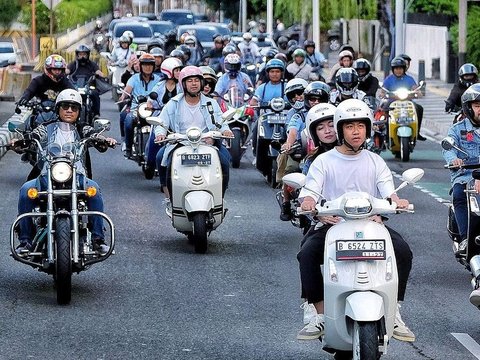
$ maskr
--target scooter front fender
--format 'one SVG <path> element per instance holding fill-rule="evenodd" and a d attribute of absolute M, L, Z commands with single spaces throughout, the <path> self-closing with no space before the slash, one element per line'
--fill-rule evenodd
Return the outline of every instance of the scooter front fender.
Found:
<path fill-rule="evenodd" d="M 355 321 L 376 321 L 381 319 L 385 314 L 384 303 L 383 298 L 379 295 L 375 293 L 368 291 L 363 291 L 359 292 L 356 292 L 350 295 L 346 298 L 345 311 L 345 315 L 349 317 Z"/>
<path fill-rule="evenodd" d="M 214 208 L 214 200 L 212 194 L 206 191 L 193 191 L 188 193 L 185 197 L 185 211 L 189 214 L 195 212 L 199 212 L 201 211 L 208 212 Z"/>
<path fill-rule="evenodd" d="M 411 137 L 413 133 L 412 128 L 408 126 L 401 126 L 397 128 L 397 136 L 401 138 L 402 137 Z"/>

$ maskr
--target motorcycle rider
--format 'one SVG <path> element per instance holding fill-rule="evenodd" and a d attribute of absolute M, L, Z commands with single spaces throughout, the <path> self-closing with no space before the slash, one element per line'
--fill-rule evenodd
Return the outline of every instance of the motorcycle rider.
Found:
<path fill-rule="evenodd" d="M 390 91 L 394 91 L 400 88 L 405 88 L 409 90 L 413 90 L 418 86 L 414 78 L 407 74 L 406 75 L 407 67 L 407 62 L 401 57 L 397 56 L 390 62 L 390 66 L 392 70 L 391 74 L 387 76 L 383 82 L 383 87 Z M 428 140 L 420 134 L 420 128 L 422 127 L 423 111 L 423 107 L 412 100 L 415 107 L 417 113 L 418 119 L 418 131 L 417 140 L 423 141 Z M 417 91 L 416 95 L 421 96 L 422 92 Z"/>
<path fill-rule="evenodd" d="M 203 76 L 205 80 L 204 83 L 203 94 L 209 97 L 213 97 L 213 95 L 218 79 L 216 74 L 214 70 L 209 66 L 201 66 L 199 67 L 202 72 Z"/>
<path fill-rule="evenodd" d="M 338 63 L 334 64 L 331 69 L 328 78 L 326 79 L 326 83 L 330 85 L 331 87 L 335 87 L 335 81 L 337 73 L 341 68 L 349 68 L 353 65 L 354 57 L 353 52 L 348 50 L 343 50 L 339 52 L 338 59 L 339 59 Z"/>
<path fill-rule="evenodd" d="M 197 66 L 201 64 L 204 54 L 203 49 L 198 41 L 194 35 L 189 35 L 185 37 L 184 44 L 189 48 L 191 53 L 189 58 L 186 62 L 187 65 L 190 65 Z"/>
<path fill-rule="evenodd" d="M 448 136 L 452 137 L 462 150 L 467 152 L 468 156 L 460 153 L 454 149 L 442 151 L 444 158 L 448 165 L 460 166 L 464 164 L 464 160 L 469 159 L 478 159 L 480 156 L 480 148 L 476 145 L 480 143 L 480 135 L 477 133 L 480 128 L 480 84 L 477 83 L 470 86 L 464 93 L 461 98 L 463 111 L 466 116 L 464 120 L 451 126 L 448 132 Z M 469 216 L 467 205 L 467 196 L 465 192 L 468 183 L 472 178 L 473 169 L 451 169 L 452 197 L 452 201 L 455 211 L 455 218 L 462 241 L 459 245 L 458 253 L 462 254 L 466 251 L 467 239 L 469 235 L 475 236 L 478 232 L 480 223 L 476 216 Z M 480 186 L 475 182 L 475 189 L 480 191 Z M 470 234 L 467 233 L 469 227 L 468 223 L 470 220 Z"/>
<path fill-rule="evenodd" d="M 75 123 L 79 118 L 82 101 L 81 95 L 75 90 L 71 89 L 66 89 L 58 94 L 55 104 L 55 110 L 57 117 L 56 121 L 45 125 L 40 125 L 33 131 L 33 135 L 37 138 L 44 148 L 49 144 L 54 142 L 62 145 L 80 139 L 81 135 L 88 133 L 92 128 L 88 126 L 84 127 L 79 133 L 75 127 Z M 39 178 L 28 181 L 21 187 L 19 196 L 18 209 L 19 215 L 29 212 L 35 207 L 36 201 L 29 198 L 27 193 L 28 189 L 36 187 L 40 190 L 46 190 L 46 170 L 43 166 L 42 173 Z M 96 195 L 92 197 L 87 197 L 87 204 L 90 211 L 99 211 L 103 212 L 103 201 L 101 192 L 97 183 L 86 177 L 85 168 L 85 159 L 75 165 L 77 166 L 78 181 L 85 189 L 90 186 L 96 187 L 97 191 Z M 17 254 L 26 255 L 32 250 L 32 241 L 34 234 L 34 227 L 31 219 L 25 218 L 20 221 L 19 232 L 18 237 L 20 244 L 16 249 Z M 94 249 L 101 254 L 106 254 L 109 249 L 104 240 L 103 219 L 99 216 L 93 216 L 88 220 L 91 224 L 91 229 Z M 108 144 L 113 145 L 116 143 L 114 139 L 99 137 L 92 145 L 102 152 L 106 151 Z"/>
<path fill-rule="evenodd" d="M 161 112 L 160 116 L 163 126 L 158 126 L 155 128 L 156 142 L 161 141 L 166 138 L 167 129 L 171 129 L 173 132 L 184 134 L 188 128 L 195 126 L 199 127 L 204 132 L 216 129 L 221 121 L 221 112 L 219 106 L 216 102 L 202 94 L 204 79 L 202 71 L 198 67 L 192 66 L 187 66 L 180 71 L 179 80 L 184 92 L 179 94 L 170 100 L 164 107 Z M 159 173 L 162 189 L 165 195 L 165 199 L 167 211 L 170 211 L 170 193 L 167 187 L 168 168 L 171 163 L 171 156 L 174 146 L 167 144 L 158 151 L 157 156 L 157 169 Z M 230 155 L 227 149 L 218 141 L 216 144 L 218 148 L 218 152 L 221 164 L 223 178 L 222 187 L 224 193 L 228 186 Z M 222 124 L 219 130 L 224 136 L 234 136 L 227 124 Z M 206 142 L 212 145 L 214 141 Z"/>
<path fill-rule="evenodd" d="M 379 81 L 371 72 L 371 65 L 368 60 L 363 58 L 359 58 L 353 63 L 353 67 L 357 73 L 359 82 L 358 89 L 364 92 L 366 96 L 375 97 L 377 91 L 379 87 Z"/>
<path fill-rule="evenodd" d="M 169 30 L 165 35 L 166 40 L 164 44 L 164 48 L 165 54 L 169 54 L 180 44 L 177 40 L 177 34 L 175 30 Z"/>
<path fill-rule="evenodd" d="M 243 41 L 238 44 L 238 48 L 241 54 L 241 60 L 243 64 L 251 63 L 252 64 L 256 64 L 261 57 L 261 55 L 258 47 L 252 40 L 252 34 L 249 32 L 247 32 L 242 35 Z"/>
<path fill-rule="evenodd" d="M 336 89 L 331 91 L 330 96 L 330 102 L 336 106 L 345 100 L 350 99 L 358 99 L 363 101 L 367 99 L 365 99 L 365 92 L 358 90 L 358 84 L 359 84 L 357 72 L 352 68 L 341 68 L 337 73 L 335 82 L 336 84 Z"/>
<path fill-rule="evenodd" d="M 324 80 L 322 74 L 322 69 L 327 61 L 325 57 L 321 52 L 316 50 L 316 45 L 314 41 L 308 39 L 304 41 L 304 49 L 306 53 L 306 60 L 308 64 L 312 67 L 312 71 Z"/>
<path fill-rule="evenodd" d="M 225 45 L 223 39 L 221 35 L 217 33 L 213 35 L 213 40 L 214 46 L 206 55 L 204 59 L 205 63 L 206 63 L 217 72 L 222 72 L 223 50 Z"/>
<path fill-rule="evenodd" d="M 215 87 L 215 91 L 218 96 L 222 97 L 228 92 L 230 88 L 234 87 L 238 88 L 238 95 L 241 100 L 243 100 L 243 96 L 249 91 L 249 88 L 253 88 L 253 85 L 248 75 L 240 71 L 241 67 L 241 61 L 240 57 L 236 54 L 230 54 L 225 57 L 224 62 L 225 73 L 219 78 L 217 83 Z"/>
<path fill-rule="evenodd" d="M 306 182 L 299 195 L 302 210 L 307 211 L 314 210 L 319 198 L 330 200 L 336 199 L 347 191 L 363 191 L 377 197 L 389 198 L 396 203 L 399 208 L 406 209 L 409 204 L 408 200 L 400 199 L 394 192 L 395 187 L 392 174 L 385 162 L 381 157 L 374 153 L 364 149 L 365 143 L 372 130 L 373 117 L 370 108 L 362 101 L 355 99 L 350 99 L 341 103 L 337 108 L 334 115 L 334 128 L 340 145 L 318 156 L 311 165 L 307 175 Z M 341 219 L 336 216 L 322 216 L 317 219 L 324 225 L 318 229 L 309 231 L 302 242 L 302 246 L 297 257 L 299 261 L 302 286 L 304 293 L 309 303 L 314 305 L 317 313 L 299 333 L 297 338 L 307 340 L 320 338 L 324 332 L 324 307 L 323 278 L 320 266 L 323 262 L 324 246 L 325 238 L 328 230 Z M 396 258 L 399 280 L 398 301 L 403 302 L 406 286 L 412 263 L 412 253 L 409 246 L 397 232 L 386 226 L 391 236 Z M 394 327 L 393 337 L 403 341 L 415 341 L 415 336 L 402 320 L 399 311 L 401 303 L 398 303 Z M 373 216 L 372 220 L 381 223 L 382 219 L 378 216 Z"/>
<path fill-rule="evenodd" d="M 261 84 L 269 80 L 268 79 L 265 69 L 266 64 L 278 54 L 278 50 L 273 48 L 270 48 L 265 55 L 265 61 L 261 64 L 259 68 L 258 77 L 257 81 L 255 85 L 258 87 Z"/>
<path fill-rule="evenodd" d="M 127 63 L 129 59 L 134 53 L 134 51 L 129 47 L 130 45 L 130 39 L 126 36 L 122 35 L 119 39 L 119 45 L 113 49 L 110 56 L 109 61 L 111 65 L 118 65 L 123 62 Z"/>
<path fill-rule="evenodd" d="M 101 20 L 97 19 L 95 23 L 95 27 L 93 32 L 92 41 L 93 45 L 94 43 L 94 47 L 98 52 L 103 51 L 106 46 L 106 36 L 105 36 L 107 31 L 103 28 L 103 24 Z M 97 42 L 97 38 L 100 40 L 98 44 Z"/>
<path fill-rule="evenodd" d="M 128 81 L 125 87 L 124 92 L 120 100 L 123 101 L 128 97 L 127 94 L 131 94 L 131 101 L 132 101 L 130 110 L 125 119 L 125 147 L 124 156 L 129 159 L 132 155 L 132 148 L 134 132 L 134 121 L 133 112 L 138 106 L 137 97 L 142 95 L 147 97 L 154 87 L 161 79 L 153 73 L 155 63 L 155 59 L 153 55 L 145 53 L 139 57 L 140 73 L 133 75 Z"/>
<path fill-rule="evenodd" d="M 454 84 L 452 89 L 446 102 L 445 108 L 445 112 L 457 111 L 455 110 L 462 107 L 461 98 L 464 92 L 472 85 L 478 82 L 478 71 L 475 65 L 470 63 L 466 63 L 461 66 L 458 71 L 458 82 Z"/>
<path fill-rule="evenodd" d="M 314 69 L 307 63 L 306 58 L 306 52 L 302 49 L 299 48 L 294 51 L 292 56 L 294 61 L 288 65 L 286 69 L 292 74 L 294 78 L 299 78 L 303 79 L 307 81 L 311 80 L 311 76 Z"/>
<path fill-rule="evenodd" d="M 94 75 L 97 77 L 104 79 L 106 77 L 103 73 L 99 68 L 98 64 L 90 59 L 90 48 L 83 44 L 77 47 L 75 51 L 76 60 L 68 64 L 66 72 L 75 83 L 78 79 L 78 77 L 83 77 L 87 80 Z M 91 91 L 92 101 L 92 111 L 94 115 L 94 118 L 98 118 L 100 115 L 100 95 L 97 89 Z"/>
<path fill-rule="evenodd" d="M 277 43 L 279 50 L 281 53 L 286 54 L 288 50 L 288 43 L 289 39 L 285 36 L 284 37 L 283 35 L 278 38 Z"/>
<path fill-rule="evenodd" d="M 168 101 L 183 91 L 181 85 L 178 81 L 179 74 L 183 66 L 182 62 L 178 59 L 174 57 L 165 59 L 161 67 L 164 78 L 157 83 L 153 88 L 152 91 L 158 95 L 156 101 L 149 97 L 147 104 L 149 108 L 154 109 L 153 116 L 157 116 Z M 146 179 L 153 179 L 156 163 L 156 155 L 160 148 L 160 146 L 155 143 L 155 127 L 150 131 L 150 136 L 145 149 L 146 159 L 146 166 L 144 172 Z"/>
<path fill-rule="evenodd" d="M 287 114 L 287 138 L 285 143 L 281 147 L 281 151 L 277 158 L 278 167 L 276 177 L 277 181 L 281 182 L 284 175 L 299 171 L 299 161 L 294 160 L 290 155 L 289 152 L 295 143 L 301 142 L 301 133 L 305 127 L 305 119 L 307 111 L 304 106 L 304 92 L 308 84 L 306 80 L 300 78 L 296 78 L 289 81 L 285 87 L 285 96 L 292 107 Z M 292 217 L 290 202 L 291 198 L 286 185 L 284 183 L 282 187 L 283 195 L 283 202 L 280 216 L 280 220 L 285 221 L 289 221 Z"/>
<path fill-rule="evenodd" d="M 163 61 L 165 56 L 164 52 L 161 48 L 157 47 L 154 47 L 148 52 L 155 57 L 155 64 L 154 73 L 158 75 L 162 80 L 164 76 L 164 75 L 162 71 L 161 70 L 161 65 Z"/>
<path fill-rule="evenodd" d="M 53 54 L 46 58 L 44 65 L 44 69 L 43 74 L 32 79 L 29 85 L 20 98 L 17 104 L 21 106 L 25 105 L 34 97 L 38 98 L 41 101 L 49 101 L 53 102 L 61 91 L 67 89 L 74 89 L 75 87 L 69 79 L 65 77 L 66 65 L 65 61 L 61 55 Z"/>

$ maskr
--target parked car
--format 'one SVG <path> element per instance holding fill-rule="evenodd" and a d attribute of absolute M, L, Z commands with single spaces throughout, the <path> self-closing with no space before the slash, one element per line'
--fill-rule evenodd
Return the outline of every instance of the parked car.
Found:
<path fill-rule="evenodd" d="M 188 33 L 194 35 L 201 44 L 205 52 L 214 47 L 213 40 L 213 35 L 219 33 L 218 28 L 214 26 L 205 25 L 201 24 L 189 25 L 184 25 L 178 26 L 177 31 L 177 37 L 179 38 L 184 33 Z M 227 27 L 228 32 L 223 34 L 228 34 L 229 31 Z"/>
<path fill-rule="evenodd" d="M 230 35 L 231 33 L 231 31 L 228 25 L 228 24 L 223 23 L 211 22 L 200 22 L 195 25 L 210 26 L 212 26 L 216 28 L 218 34 L 219 33 L 221 35 Z"/>
<path fill-rule="evenodd" d="M 192 11 L 191 10 L 181 9 L 164 9 L 160 14 L 160 20 L 167 21 L 171 21 L 177 26 L 187 24 L 194 24 L 194 15 Z"/>
<path fill-rule="evenodd" d="M 148 22 L 119 22 L 115 27 L 113 31 L 113 44 L 116 44 L 118 39 L 124 32 L 128 30 L 133 32 L 134 36 L 134 43 L 138 45 L 138 50 L 146 51 L 148 42 L 152 39 L 154 35 L 153 31 Z"/>
<path fill-rule="evenodd" d="M 161 35 L 165 35 L 168 31 L 173 30 L 175 29 L 175 25 L 170 21 L 164 21 L 157 20 L 153 21 L 148 21 L 148 22 L 151 27 L 153 31 L 155 36 Z"/>
<path fill-rule="evenodd" d="M 11 64 L 15 64 L 17 60 L 17 55 L 18 51 L 14 47 L 13 43 L 9 42 L 0 42 L 0 67 L 5 67 Z"/>

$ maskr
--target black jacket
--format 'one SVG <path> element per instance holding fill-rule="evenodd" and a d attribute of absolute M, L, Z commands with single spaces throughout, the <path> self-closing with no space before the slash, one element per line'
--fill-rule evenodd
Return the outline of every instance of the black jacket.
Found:
<path fill-rule="evenodd" d="M 454 107 L 461 108 L 462 104 L 461 103 L 461 97 L 467 88 L 467 87 L 457 82 L 452 89 L 448 98 L 446 101 L 447 105 L 445 106 L 451 109 L 451 110 L 455 110 Z"/>
<path fill-rule="evenodd" d="M 24 92 L 21 98 L 28 101 L 35 97 L 42 101 L 50 100 L 51 101 L 55 101 L 57 94 L 66 89 L 75 89 L 74 85 L 73 85 L 69 79 L 65 76 L 58 82 L 53 81 L 52 79 L 45 74 L 43 74 L 33 78 L 28 87 Z"/>
<path fill-rule="evenodd" d="M 379 87 L 379 81 L 375 76 L 371 75 L 364 81 L 360 81 L 358 87 L 358 89 L 364 91 L 366 94 L 366 96 L 371 96 L 375 97 L 377 91 Z"/>

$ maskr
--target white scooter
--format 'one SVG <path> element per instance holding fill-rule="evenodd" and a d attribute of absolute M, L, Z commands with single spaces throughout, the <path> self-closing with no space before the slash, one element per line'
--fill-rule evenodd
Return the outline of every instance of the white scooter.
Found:
<path fill-rule="evenodd" d="M 398 276 L 394 251 L 389 233 L 385 226 L 368 219 L 373 215 L 392 214 L 399 212 L 413 212 L 413 207 L 407 210 L 400 210 L 388 200 L 375 198 L 364 192 L 349 192 L 334 200 L 323 201 L 316 206 L 316 216 L 336 215 L 345 220 L 333 226 L 327 233 L 325 244 L 323 272 L 325 297 L 324 304 L 325 333 L 322 340 L 324 351 L 345 353 L 346 357 L 356 360 L 373 359 L 377 360 L 382 354 L 386 354 L 389 340 L 392 337 L 397 306 Z M 411 168 L 402 174 L 403 182 L 396 191 L 419 180 L 425 174 L 422 169 Z M 298 176 L 295 182 L 290 178 L 289 186 L 304 186 L 305 180 Z"/>
<path fill-rule="evenodd" d="M 223 178 L 221 165 L 217 148 L 204 142 L 206 138 L 221 139 L 226 138 L 217 131 L 211 131 L 204 133 L 197 127 L 188 128 L 185 134 L 172 133 L 168 135 L 165 141 L 171 144 L 183 144 L 173 150 L 171 168 L 169 175 L 171 208 L 172 225 L 178 231 L 187 235 L 194 245 L 196 253 L 203 253 L 207 251 L 208 243 L 207 239 L 210 232 L 218 227 L 222 222 L 226 212 L 224 205 L 222 187 Z M 147 117 L 147 123 L 162 126 L 157 117 Z"/>

